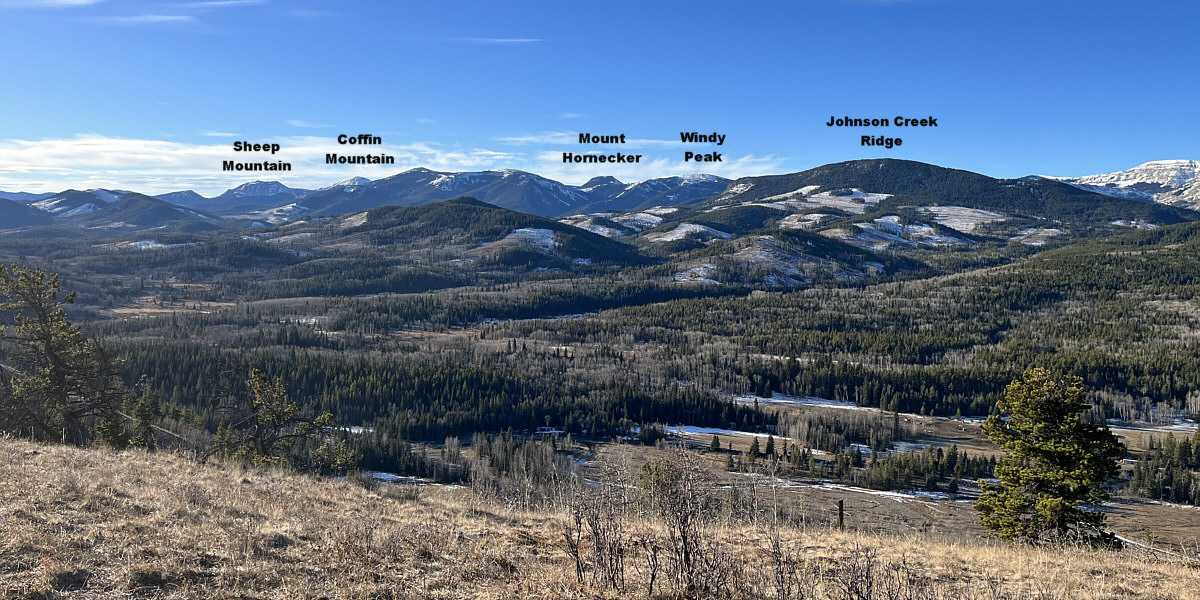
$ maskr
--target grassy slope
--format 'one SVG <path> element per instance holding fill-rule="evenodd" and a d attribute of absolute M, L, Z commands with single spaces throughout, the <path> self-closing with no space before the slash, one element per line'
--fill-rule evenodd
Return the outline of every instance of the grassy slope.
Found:
<path fill-rule="evenodd" d="M 415 497 L 388 486 L 371 491 L 350 483 L 316 479 L 287 473 L 198 464 L 174 454 L 113 453 L 0 439 L 0 598 L 218 597 L 261 598 L 463 598 L 646 597 L 639 554 L 630 555 L 629 588 L 624 595 L 577 583 L 562 539 L 562 514 L 517 512 L 477 499 L 470 490 L 426 487 Z M 1200 571 L 1139 556 L 1086 550 L 1011 548 L 999 545 L 962 545 L 921 538 L 896 538 L 825 530 L 783 530 L 783 548 L 810 574 L 820 598 L 844 598 L 847 569 L 872 554 L 881 574 L 905 560 L 924 587 L 921 598 L 1185 598 L 1200 587 Z M 728 540 L 727 554 L 754 597 L 775 597 L 769 583 L 768 530 L 745 526 L 713 530 L 718 539 Z M 629 530 L 664 536 L 655 524 L 633 519 Z"/>

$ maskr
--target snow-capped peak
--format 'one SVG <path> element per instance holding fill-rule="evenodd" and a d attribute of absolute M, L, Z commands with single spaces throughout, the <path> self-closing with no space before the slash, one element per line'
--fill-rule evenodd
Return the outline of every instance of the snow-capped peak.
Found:
<path fill-rule="evenodd" d="M 322 189 L 327 190 L 345 187 L 351 187 L 365 185 L 371 182 L 370 179 L 363 177 L 351 177 L 338 182 L 334 184 Z"/>
<path fill-rule="evenodd" d="M 702 182 L 714 182 L 722 180 L 719 176 L 704 174 L 689 174 L 680 176 L 681 184 L 686 184 Z"/>
<path fill-rule="evenodd" d="M 111 204 L 123 196 L 132 193 L 132 192 L 121 190 L 89 189 L 85 191 L 104 202 Z"/>
<path fill-rule="evenodd" d="M 256 181 L 240 185 L 228 191 L 237 197 L 254 196 L 271 196 L 284 194 L 295 196 L 300 195 L 300 192 L 287 187 L 281 183 L 274 181 Z"/>
<path fill-rule="evenodd" d="M 1192 160 L 1162 160 L 1148 162 L 1125 171 L 1074 178 L 1072 182 L 1087 185 L 1113 185 L 1119 187 L 1127 187 L 1141 183 L 1150 183 L 1172 188 L 1179 188 L 1200 179 L 1200 161 Z"/>
<path fill-rule="evenodd" d="M 1083 189 L 1107 195 L 1150 201 L 1193 208 L 1200 207 L 1200 160 L 1162 160 L 1148 162 L 1124 171 L 1080 177 L 1051 177 Z"/>

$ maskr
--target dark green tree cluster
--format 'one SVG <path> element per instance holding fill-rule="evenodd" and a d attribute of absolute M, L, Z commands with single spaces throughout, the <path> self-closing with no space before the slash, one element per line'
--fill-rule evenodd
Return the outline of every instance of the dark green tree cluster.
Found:
<path fill-rule="evenodd" d="M 1183 504 L 1200 505 L 1200 477 L 1196 472 L 1200 467 L 1200 454 L 1197 450 L 1200 443 L 1200 429 L 1193 437 L 1180 440 L 1168 434 L 1149 456 L 1135 463 L 1130 489 L 1135 494 L 1148 498 Z"/>
<path fill-rule="evenodd" d="M 410 441 L 438 441 L 452 435 L 468 436 L 477 431 L 528 430 L 544 425 L 546 416 L 567 431 L 578 434 L 586 429 L 594 435 L 627 435 L 630 423 L 684 423 L 705 426 L 758 428 L 774 423 L 775 418 L 696 387 L 660 389 L 647 385 L 636 387 L 611 380 L 596 387 L 584 387 L 565 373 L 571 359 L 560 357 L 548 362 L 514 361 L 492 365 L 475 365 L 470 353 L 441 356 L 342 356 L 320 352 L 286 351 L 270 348 L 250 352 L 224 351 L 202 344 L 174 342 L 121 344 L 132 371 L 146 373 L 165 397 L 206 416 L 213 430 L 220 421 L 231 422 L 218 413 L 222 395 L 216 383 L 227 377 L 226 371 L 245 372 L 253 365 L 274 377 L 282 377 L 298 397 L 312 399 L 313 406 L 334 414 L 341 423 L 364 423 L 387 435 Z"/>
<path fill-rule="evenodd" d="M 865 485 L 874 489 L 884 490 L 901 489 L 924 489 L 930 491 L 947 491 L 952 493 L 958 491 L 958 480 L 986 478 L 992 477 L 996 462 L 996 457 L 972 456 L 965 452 L 960 452 L 956 444 L 947 449 L 928 447 L 918 452 L 910 452 L 885 455 L 869 461 L 865 473 Z"/>
<path fill-rule="evenodd" d="M 865 447 L 865 451 L 891 451 L 895 442 L 914 441 L 918 438 L 907 423 L 902 423 L 900 414 L 885 415 L 857 412 L 845 415 L 831 415 L 824 413 L 806 413 L 782 417 L 778 427 L 802 447 L 830 452 L 840 452 L 855 444 Z M 911 417 L 902 417 L 907 422 Z"/>

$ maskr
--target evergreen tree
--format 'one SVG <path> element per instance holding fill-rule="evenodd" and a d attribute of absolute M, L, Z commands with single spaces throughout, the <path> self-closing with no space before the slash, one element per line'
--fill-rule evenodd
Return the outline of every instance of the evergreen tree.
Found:
<path fill-rule="evenodd" d="M 8 268 L 0 266 L 0 312 L 10 311 L 14 314 L 12 331 L 0 326 L 0 418 L 0 430 L 48 441 L 60 441 L 83 445 L 97 438 L 115 447 L 124 446 L 123 423 L 117 414 L 129 393 L 121 379 L 119 364 L 97 343 L 88 339 L 66 317 L 63 306 L 74 302 L 74 293 L 60 298 L 59 278 L 39 268 L 28 268 L 14 264 Z"/>
<path fill-rule="evenodd" d="M 141 390 L 141 395 L 134 407 L 132 412 L 135 434 L 129 443 L 134 446 L 150 449 L 154 449 L 158 446 L 153 429 L 154 423 L 162 414 L 162 406 L 157 394 L 149 385 L 144 377 L 137 387 Z"/>
<path fill-rule="evenodd" d="M 236 442 L 230 441 L 234 436 L 230 428 L 226 428 L 224 445 L 214 445 L 212 453 L 221 452 L 232 445 L 232 456 L 258 465 L 283 464 L 295 448 L 302 447 L 307 440 L 329 433 L 333 426 L 333 416 L 327 412 L 314 416 L 306 413 L 295 401 L 290 399 L 281 377 L 271 379 L 256 369 L 252 369 L 247 383 L 250 389 L 248 415 L 243 421 L 249 426 L 241 432 Z M 328 448 L 318 459 L 324 463 L 346 461 L 337 448 Z M 298 466 L 305 467 L 305 459 L 299 459 Z"/>
<path fill-rule="evenodd" d="M 998 409 L 1009 416 L 1006 421 L 999 413 L 990 416 L 982 428 L 989 438 L 1008 453 L 996 466 L 995 475 L 1001 481 L 998 486 L 980 482 L 983 491 L 975 505 L 982 525 L 992 534 L 1002 539 L 1035 541 L 1075 534 L 1092 540 L 1104 522 L 1104 515 L 1079 507 L 1085 503 L 1098 503 L 1108 498 L 1102 483 L 1118 474 L 1117 459 L 1124 449 L 1110 430 L 1083 421 L 1082 412 L 1087 408 L 1081 378 L 1054 379 L 1047 370 L 1034 367 L 1008 385 Z"/>

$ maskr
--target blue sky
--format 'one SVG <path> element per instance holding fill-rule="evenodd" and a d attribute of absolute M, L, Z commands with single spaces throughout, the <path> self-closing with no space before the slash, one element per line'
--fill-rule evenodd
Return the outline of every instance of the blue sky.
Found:
<path fill-rule="evenodd" d="M 1032 174 L 1081 175 L 1121 170 L 1153 159 L 1200 158 L 1200 51 L 1195 44 L 1200 4 L 1193 2 L 1097 2 L 925 0 L 490 2 L 253 1 L 145 2 L 113 0 L 0 0 L 0 190 L 48 191 L 102 186 L 156 193 L 189 188 L 211 195 L 256 177 L 220 172 L 221 160 L 263 160 L 231 150 L 233 141 L 279 142 L 294 171 L 275 178 L 298 187 L 319 187 L 356 174 L 379 178 L 417 165 L 441 170 L 526 169 L 572 184 L 605 173 L 630 181 L 671 174 L 707 172 L 730 177 L 802 170 L 830 162 L 884 156 L 924 161 L 1005 178 Z M 626 134 L 631 143 L 610 150 L 645 155 L 642 164 L 623 167 L 563 165 L 562 152 L 588 150 L 576 144 L 578 132 Z M 332 141 L 340 133 L 380 135 L 398 164 L 380 168 L 323 165 L 324 152 L 355 152 Z M 938 128 L 851 129 L 825 127 L 830 116 L 937 116 Z M 682 147 L 680 131 L 718 132 L 728 136 L 722 147 Z M 862 133 L 902 137 L 904 145 L 890 150 L 859 145 Z M 684 149 L 722 152 L 724 163 L 682 164 Z"/>

